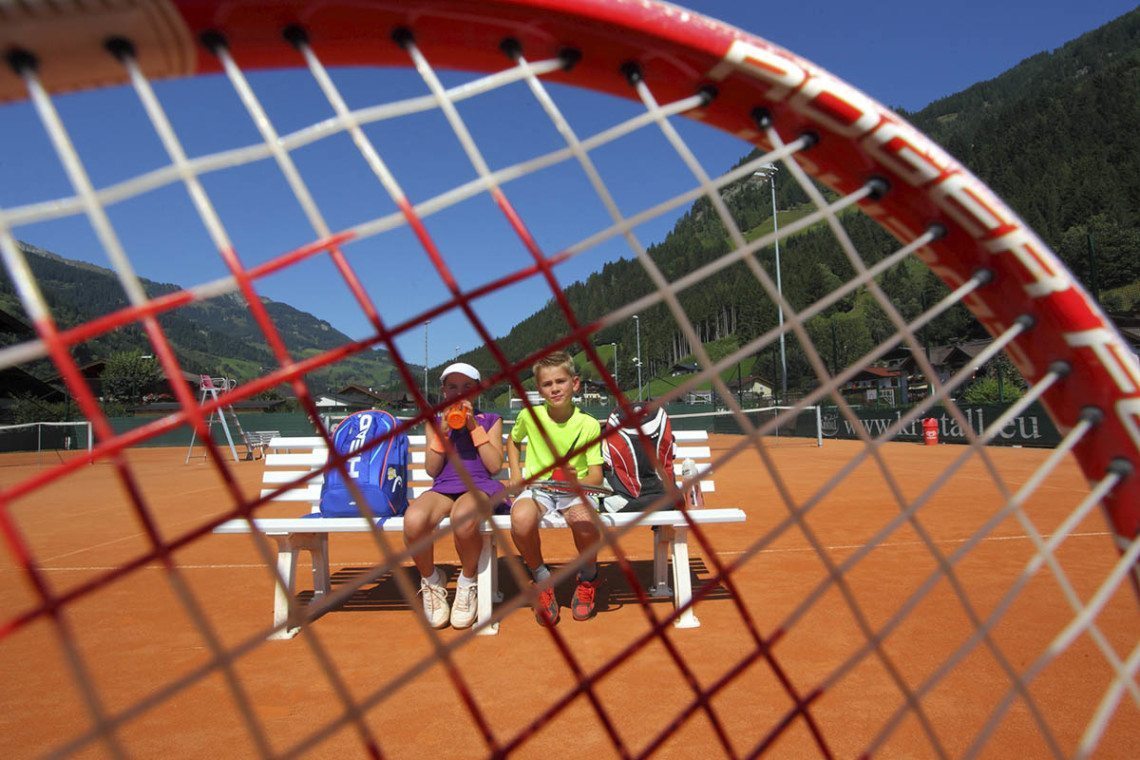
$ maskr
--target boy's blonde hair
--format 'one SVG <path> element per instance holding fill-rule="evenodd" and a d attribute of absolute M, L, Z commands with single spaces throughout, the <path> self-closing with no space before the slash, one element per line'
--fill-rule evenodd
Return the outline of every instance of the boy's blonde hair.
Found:
<path fill-rule="evenodd" d="M 570 354 L 564 351 L 556 351 L 541 358 L 533 365 L 532 371 L 537 381 L 537 379 L 540 369 L 562 368 L 572 377 L 578 376 L 577 368 Z"/>

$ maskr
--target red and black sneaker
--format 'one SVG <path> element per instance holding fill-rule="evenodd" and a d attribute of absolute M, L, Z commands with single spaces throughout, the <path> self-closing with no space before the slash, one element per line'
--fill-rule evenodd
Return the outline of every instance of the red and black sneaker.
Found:
<path fill-rule="evenodd" d="M 560 611 L 553 587 L 549 587 L 539 592 L 534 607 L 534 612 L 537 622 L 542 625 L 550 627 L 556 625 L 559 619 Z"/>
<path fill-rule="evenodd" d="M 579 579 L 571 604 L 573 619 L 580 621 L 588 620 L 594 615 L 596 591 L 600 581 L 597 576 L 591 581 L 584 581 Z"/>

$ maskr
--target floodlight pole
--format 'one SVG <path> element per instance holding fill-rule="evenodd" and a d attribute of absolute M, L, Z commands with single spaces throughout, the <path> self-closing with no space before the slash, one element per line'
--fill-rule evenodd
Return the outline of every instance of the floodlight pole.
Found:
<path fill-rule="evenodd" d="M 428 349 L 428 327 L 430 324 L 430 320 L 426 320 L 424 326 L 424 394 L 426 399 L 429 395 L 428 378 L 429 366 Z"/>
<path fill-rule="evenodd" d="M 611 344 L 613 351 L 614 370 L 613 375 L 614 383 L 620 392 L 618 368 L 618 362 L 617 343 L 613 341 Z"/>
<path fill-rule="evenodd" d="M 638 315 L 634 315 L 633 318 L 635 322 L 636 336 L 637 363 L 638 385 L 638 402 L 642 401 L 642 366 L 640 343 L 640 323 Z"/>
<path fill-rule="evenodd" d="M 787 373 L 784 322 L 782 303 L 782 285 L 778 228 L 778 221 L 775 188 L 775 176 L 780 168 L 774 164 L 767 164 L 763 167 L 767 173 L 758 171 L 752 174 L 770 180 L 773 223 L 773 233 L 775 237 L 775 267 L 777 291 L 780 297 L 778 304 L 778 318 L 781 367 L 781 401 L 786 400 L 787 392 Z"/>
<path fill-rule="evenodd" d="M 778 232 L 778 218 L 775 189 L 775 173 L 779 168 L 772 164 L 772 171 L 770 184 L 773 215 L 773 233 L 775 237 L 775 262 L 777 290 L 781 300 L 778 303 L 778 317 L 781 364 L 781 401 L 786 403 L 787 395 L 787 372 L 785 342 L 784 319 L 782 304 L 782 288 L 779 237 Z"/>

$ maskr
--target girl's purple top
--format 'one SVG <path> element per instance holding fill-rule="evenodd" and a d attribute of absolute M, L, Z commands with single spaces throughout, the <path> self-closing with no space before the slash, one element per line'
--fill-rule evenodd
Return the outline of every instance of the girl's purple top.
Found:
<path fill-rule="evenodd" d="M 472 480 L 477 488 L 490 496 L 494 496 L 505 487 L 487 471 L 471 438 L 470 431 L 465 427 L 458 430 L 449 430 L 450 439 Z M 431 491 L 454 496 L 466 492 L 468 488 L 450 460 L 445 460 L 443 468 L 434 480 Z M 488 432 L 501 417 L 496 413 L 475 411 L 475 419 L 478 425 Z M 437 416 L 437 424 L 442 425 L 441 421 Z"/>

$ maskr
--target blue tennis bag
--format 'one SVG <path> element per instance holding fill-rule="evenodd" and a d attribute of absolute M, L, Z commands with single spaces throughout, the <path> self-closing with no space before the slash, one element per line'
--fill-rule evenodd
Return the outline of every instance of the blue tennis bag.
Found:
<path fill-rule="evenodd" d="M 403 432 L 392 434 L 399 424 L 388 412 L 372 410 L 355 413 L 343 420 L 333 432 L 333 447 L 338 454 L 349 457 L 345 460 L 344 470 L 363 496 L 374 517 L 383 518 L 402 515 L 408 507 L 408 438 Z M 320 517 L 353 517 L 362 515 L 354 494 L 349 488 L 340 468 L 333 468 L 326 472 L 320 500 Z M 382 438 L 386 439 L 369 448 L 371 444 Z"/>

